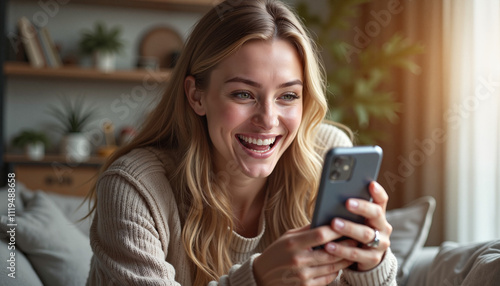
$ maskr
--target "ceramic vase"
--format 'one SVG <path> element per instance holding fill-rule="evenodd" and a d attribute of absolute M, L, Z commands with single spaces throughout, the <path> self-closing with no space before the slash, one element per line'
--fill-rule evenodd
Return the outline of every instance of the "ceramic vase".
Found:
<path fill-rule="evenodd" d="M 82 162 L 88 160 L 90 157 L 91 152 L 91 148 L 90 143 L 86 136 L 82 133 L 69 133 L 63 137 L 61 144 L 61 152 L 63 156 L 65 156 L 67 161 L 74 162 Z"/>
<path fill-rule="evenodd" d="M 39 161 L 43 159 L 45 154 L 45 146 L 43 142 L 33 142 L 35 143 L 30 143 L 26 145 L 25 150 L 27 156 L 30 160 Z"/>
<path fill-rule="evenodd" d="M 94 59 L 95 67 L 99 70 L 103 72 L 108 73 L 112 72 L 115 70 L 116 60 L 116 55 L 113 53 L 97 51 L 94 55 Z"/>

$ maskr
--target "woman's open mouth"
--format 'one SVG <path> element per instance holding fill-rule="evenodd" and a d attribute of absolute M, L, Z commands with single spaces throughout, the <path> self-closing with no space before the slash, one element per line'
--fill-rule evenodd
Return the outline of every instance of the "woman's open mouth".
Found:
<path fill-rule="evenodd" d="M 272 149 L 282 136 L 280 136 L 269 138 L 264 139 L 260 138 L 256 138 L 242 135 L 237 135 L 237 137 L 242 146 L 249 150 L 253 152 L 260 153 L 264 153 L 269 151 Z"/>

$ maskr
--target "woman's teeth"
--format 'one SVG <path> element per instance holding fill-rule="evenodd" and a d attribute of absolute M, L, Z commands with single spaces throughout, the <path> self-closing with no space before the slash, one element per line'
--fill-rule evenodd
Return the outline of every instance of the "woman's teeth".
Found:
<path fill-rule="evenodd" d="M 275 137 L 270 139 L 263 139 L 265 140 L 253 138 L 247 137 L 240 135 L 238 135 L 239 138 L 247 143 L 256 145 L 261 146 L 268 145 L 268 146 L 274 143 L 276 139 Z"/>

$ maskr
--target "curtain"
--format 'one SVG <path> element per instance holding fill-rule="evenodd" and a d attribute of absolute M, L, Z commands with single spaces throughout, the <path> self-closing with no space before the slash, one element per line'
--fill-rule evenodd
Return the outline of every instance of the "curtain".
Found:
<path fill-rule="evenodd" d="M 396 33 L 412 43 L 420 43 L 424 48 L 424 52 L 413 59 L 421 68 L 420 74 L 414 74 L 398 69 L 394 70 L 392 81 L 386 85 L 386 89 L 393 91 L 397 101 L 402 104 L 397 124 L 381 123 L 372 124 L 371 128 L 378 128 L 386 133 L 388 139 L 378 143 L 384 150 L 384 158 L 378 181 L 383 185 L 389 195 L 389 209 L 400 207 L 422 196 L 430 195 L 434 197 L 437 203 L 432 225 L 427 242 L 428 245 L 438 245 L 444 240 L 445 230 L 444 216 L 445 201 L 444 197 L 445 173 L 445 141 L 443 137 L 446 131 L 446 125 L 442 117 L 448 100 L 443 92 L 443 28 L 442 2 L 433 0 L 408 1 L 386 0 L 374 0 L 364 5 L 359 20 L 352 26 L 363 29 L 378 19 L 375 15 L 390 15 L 390 20 L 380 24 L 380 32 L 371 39 L 372 43 L 381 46 Z M 393 11 L 388 14 L 383 11 Z"/>
<path fill-rule="evenodd" d="M 414 58 L 422 70 L 416 75 L 395 70 L 393 80 L 387 86 L 402 104 L 399 121 L 395 124 L 377 123 L 372 128 L 384 129 L 389 138 L 380 144 L 384 150 L 384 160 L 378 180 L 390 194 L 389 208 L 401 207 L 419 197 L 429 194 L 436 199 L 437 205 L 427 245 L 437 245 L 446 240 L 461 242 L 481 241 L 500 238 L 500 26 L 500 1 L 448 0 L 437 1 L 433 0 L 375 0 L 364 5 L 360 17 L 353 25 L 353 33 L 377 21 L 376 15 L 382 15 L 384 11 L 394 11 L 384 26 L 380 21 L 380 32 L 371 39 L 372 44 L 383 45 L 395 32 L 410 41 L 424 45 L 424 53 Z"/>
<path fill-rule="evenodd" d="M 445 89 L 449 102 L 444 116 L 448 129 L 446 144 L 446 176 L 445 187 L 446 209 L 446 239 L 462 242 L 481 241 L 500 238 L 500 85 L 500 1 L 444 0 L 444 39 L 446 55 Z"/>

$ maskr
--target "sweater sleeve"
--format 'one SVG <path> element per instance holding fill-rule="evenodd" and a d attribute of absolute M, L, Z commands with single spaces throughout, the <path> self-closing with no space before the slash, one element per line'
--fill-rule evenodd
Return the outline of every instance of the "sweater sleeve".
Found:
<path fill-rule="evenodd" d="M 125 178 L 117 175 L 103 176 L 99 181 L 97 189 L 97 209 L 91 229 L 90 241 L 94 254 L 91 263 L 91 270 L 88 278 L 87 285 L 181 285 L 175 281 L 175 268 L 165 260 L 166 254 L 162 247 L 154 221 L 145 200 Z"/>
<path fill-rule="evenodd" d="M 379 265 L 373 269 L 368 271 L 355 271 L 348 269 L 343 270 L 341 275 L 334 285 L 340 285 L 344 286 L 351 285 L 378 286 L 396 286 L 397 262 L 396 258 L 390 249 L 387 249 L 383 259 Z"/>
<path fill-rule="evenodd" d="M 335 126 L 326 123 L 322 123 L 318 128 L 315 145 L 315 151 L 319 154 L 321 158 L 324 158 L 327 152 L 330 148 L 337 147 L 352 147 L 353 145 L 350 139 L 344 131 Z"/>
<path fill-rule="evenodd" d="M 233 265 L 230 269 L 227 275 L 220 277 L 219 281 L 213 281 L 209 283 L 209 286 L 257 286 L 255 279 L 253 275 L 253 260 L 261 254 L 258 253 L 251 256 L 247 261 L 240 265 L 240 264 Z"/>

